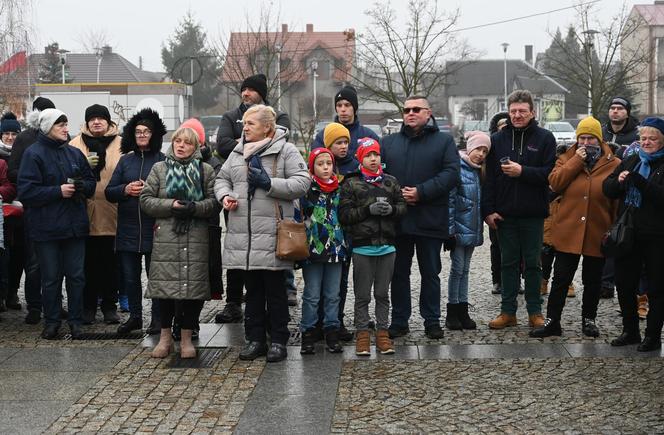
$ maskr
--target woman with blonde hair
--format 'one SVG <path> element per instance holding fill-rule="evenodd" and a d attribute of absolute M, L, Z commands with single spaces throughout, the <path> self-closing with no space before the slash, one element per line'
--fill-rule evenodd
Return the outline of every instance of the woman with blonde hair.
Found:
<path fill-rule="evenodd" d="M 162 358 L 167 357 L 173 346 L 171 330 L 177 301 L 181 304 L 182 315 L 180 352 L 181 358 L 195 358 L 196 351 L 192 343 L 192 332 L 196 324 L 200 301 L 210 300 L 210 287 L 208 269 L 208 219 L 220 210 L 213 194 L 214 184 L 214 168 L 203 162 L 197 133 L 192 128 L 180 128 L 173 133 L 171 146 L 164 161 L 155 163 L 140 194 L 141 209 L 147 214 L 156 218 L 148 286 L 145 297 L 159 299 L 161 326 L 160 340 L 152 353 L 153 357 Z"/>

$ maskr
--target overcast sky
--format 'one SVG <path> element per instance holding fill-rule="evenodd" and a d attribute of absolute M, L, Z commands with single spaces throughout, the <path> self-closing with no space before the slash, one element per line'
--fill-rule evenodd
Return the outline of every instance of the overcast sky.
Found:
<path fill-rule="evenodd" d="M 82 52 L 81 37 L 91 30 L 101 29 L 108 35 L 114 50 L 136 64 L 142 55 L 145 70 L 162 71 L 160 52 L 162 44 L 171 36 L 187 10 L 191 9 L 212 39 L 226 38 L 230 30 L 240 30 L 246 13 L 258 16 L 261 5 L 270 3 L 256 0 L 189 0 L 117 0 L 110 2 L 83 0 L 33 0 L 33 26 L 35 30 L 34 44 L 36 51 L 42 51 L 44 46 L 51 42 L 58 42 L 62 48 L 75 52 Z M 558 27 L 565 28 L 576 20 L 574 10 L 568 9 L 522 20 L 459 32 L 470 45 L 483 53 L 483 58 L 503 58 L 500 42 L 510 43 L 508 58 L 524 58 L 524 45 L 533 44 L 536 53 L 545 50 L 550 44 L 549 32 Z M 352 27 L 360 34 L 370 23 L 364 12 L 375 2 L 369 0 L 341 0 L 329 1 L 301 0 L 286 0 L 274 3 L 274 8 L 281 10 L 281 22 L 289 24 L 290 30 L 303 31 L 307 23 L 312 23 L 316 31 L 337 31 Z M 463 28 L 541 13 L 573 5 L 576 1 L 524 0 L 440 0 L 438 6 L 452 10 L 458 7 L 460 11 L 459 28 Z M 618 0 L 601 0 L 595 7 L 597 19 L 608 20 L 618 12 L 623 2 Z M 405 18 L 408 0 L 393 0 L 391 5 Z M 646 1 L 625 0 L 629 9 L 634 4 L 652 4 L 654 0 Z"/>

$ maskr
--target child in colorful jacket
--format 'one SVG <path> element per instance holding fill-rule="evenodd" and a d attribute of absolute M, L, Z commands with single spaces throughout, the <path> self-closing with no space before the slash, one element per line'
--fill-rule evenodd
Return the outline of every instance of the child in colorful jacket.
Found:
<path fill-rule="evenodd" d="M 340 324 L 338 316 L 339 302 L 339 293 L 343 262 L 347 256 L 347 249 L 338 215 L 340 196 L 338 180 L 334 170 L 334 155 L 326 148 L 316 148 L 309 155 L 309 171 L 313 180 L 309 191 L 301 200 L 301 213 L 305 223 L 310 256 L 306 261 L 302 262 L 302 271 L 305 283 L 302 301 L 302 317 L 300 326 L 302 334 L 301 354 L 313 354 L 316 339 L 314 328 L 318 320 L 318 305 L 322 294 L 324 302 L 324 315 L 323 324 L 327 349 L 333 353 L 341 352 L 338 333 Z"/>

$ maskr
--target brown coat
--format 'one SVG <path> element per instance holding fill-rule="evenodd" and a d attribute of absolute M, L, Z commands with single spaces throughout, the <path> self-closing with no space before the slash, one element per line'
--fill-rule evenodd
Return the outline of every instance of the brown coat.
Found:
<path fill-rule="evenodd" d="M 602 187 L 603 180 L 619 165 L 620 160 L 612 154 L 608 145 L 602 142 L 602 155 L 589 173 L 582 158 L 576 155 L 577 145 L 571 147 L 557 159 L 555 166 L 549 177 L 549 182 L 552 190 L 561 194 L 560 204 L 552 225 L 551 234 L 551 239 L 556 250 L 561 252 L 586 255 L 596 257 L 602 257 L 600 249 L 601 239 L 613 222 L 617 209 L 617 202 L 608 198 L 603 194 Z"/>
<path fill-rule="evenodd" d="M 553 246 L 552 235 L 552 225 L 559 208 L 560 202 L 560 195 L 553 200 L 549 202 L 549 215 L 544 221 L 543 244 Z"/>
<path fill-rule="evenodd" d="M 100 175 L 101 180 L 97 182 L 94 196 L 87 200 L 87 210 L 90 223 L 90 236 L 115 236 L 117 224 L 117 205 L 107 201 L 104 192 L 119 161 L 121 156 L 120 146 L 121 142 L 121 137 L 117 125 L 113 123 L 109 127 L 109 129 L 105 136 L 116 135 L 115 139 L 111 142 L 106 151 L 105 166 Z M 86 158 L 89 151 L 81 136 L 82 133 L 92 136 L 85 125 L 81 129 L 81 134 L 72 139 L 70 144 L 82 151 Z"/>

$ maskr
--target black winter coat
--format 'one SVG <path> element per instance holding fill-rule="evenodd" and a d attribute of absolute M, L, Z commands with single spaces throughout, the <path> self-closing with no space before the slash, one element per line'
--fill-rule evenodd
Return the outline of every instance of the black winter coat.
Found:
<path fill-rule="evenodd" d="M 148 151 L 133 151 L 121 157 L 104 192 L 107 200 L 112 203 L 118 203 L 118 210 L 117 229 L 115 241 L 115 252 L 125 252 L 148 253 L 152 252 L 152 247 L 155 219 L 141 211 L 139 197 L 125 195 L 125 186 L 131 182 L 138 180 L 146 180 L 154 164 L 165 159 L 165 155 L 159 151 L 150 150 Z"/>
<path fill-rule="evenodd" d="M 363 180 L 359 172 L 355 172 L 345 176 L 340 188 L 339 219 L 343 227 L 346 238 L 354 248 L 364 246 L 394 245 L 397 232 L 397 221 L 406 214 L 407 205 L 401 193 L 401 187 L 395 177 L 385 174 L 381 186 L 376 186 Z M 377 197 L 386 197 L 393 209 L 391 216 L 375 216 L 370 214 L 369 206 L 377 201 Z"/>
<path fill-rule="evenodd" d="M 417 135 L 408 127 L 404 125 L 400 132 L 383 137 L 381 144 L 381 156 L 386 172 L 396 177 L 402 187 L 416 187 L 420 199 L 416 205 L 407 207 L 407 212 L 399 226 L 399 233 L 416 236 L 432 237 L 442 239 L 449 238 L 448 199 L 450 191 L 455 187 L 459 179 L 460 159 L 456 146 L 451 136 L 439 131 L 434 119 L 430 118 L 429 122 Z"/>
<path fill-rule="evenodd" d="M 634 209 L 634 225 L 637 236 L 642 237 L 655 236 L 659 238 L 664 237 L 664 157 L 651 163 L 651 173 L 647 180 L 634 171 L 635 168 L 640 161 L 638 154 L 626 158 L 603 182 L 603 191 L 606 196 L 613 199 L 619 199 L 619 210 L 618 215 L 622 214 L 625 207 L 625 197 L 629 186 L 632 182 L 641 194 L 641 207 Z M 619 173 L 626 170 L 632 172 L 622 184 L 618 180 Z"/>
<path fill-rule="evenodd" d="M 349 130 L 350 136 L 350 140 L 348 150 L 348 156 L 353 157 L 354 158 L 359 145 L 358 140 L 369 136 L 379 142 L 379 138 L 374 131 L 360 124 L 358 117 L 356 115 L 353 123 L 348 125 L 343 125 Z M 325 147 L 324 142 L 324 128 L 318 132 L 310 149 L 313 149 L 321 147 Z M 351 169 L 351 173 L 357 170 L 358 166 L 351 160 L 350 165 L 356 165 Z M 344 168 L 338 168 L 343 173 L 349 173 Z M 335 115 L 334 122 L 340 123 L 339 122 L 338 116 Z"/>
<path fill-rule="evenodd" d="M 553 168 L 556 158 L 556 140 L 551 132 L 538 126 L 536 121 L 532 120 L 524 129 L 515 129 L 508 120 L 507 127 L 491 136 L 491 149 L 486 160 L 486 181 L 483 185 L 482 194 L 482 216 L 485 217 L 495 212 L 504 217 L 545 218 L 549 213 L 549 187 L 548 177 Z M 502 172 L 501 168 L 500 159 L 507 156 L 512 161 L 522 165 L 522 174 L 518 177 L 509 177 Z"/>
<path fill-rule="evenodd" d="M 625 125 L 617 134 L 613 132 L 610 121 L 605 124 L 602 129 L 603 139 L 605 142 L 614 143 L 621 145 L 629 145 L 634 142 L 639 140 L 638 129 L 639 121 L 635 118 L 630 116 Z"/>
<path fill-rule="evenodd" d="M 223 114 L 217 133 L 216 144 L 216 150 L 220 157 L 225 161 L 238 143 L 238 139 L 242 136 L 242 131 L 243 127 L 242 118 L 248 107 L 243 103 L 237 108 L 229 111 Z M 290 130 L 290 120 L 288 114 L 283 112 L 277 112 L 276 124 Z"/>

